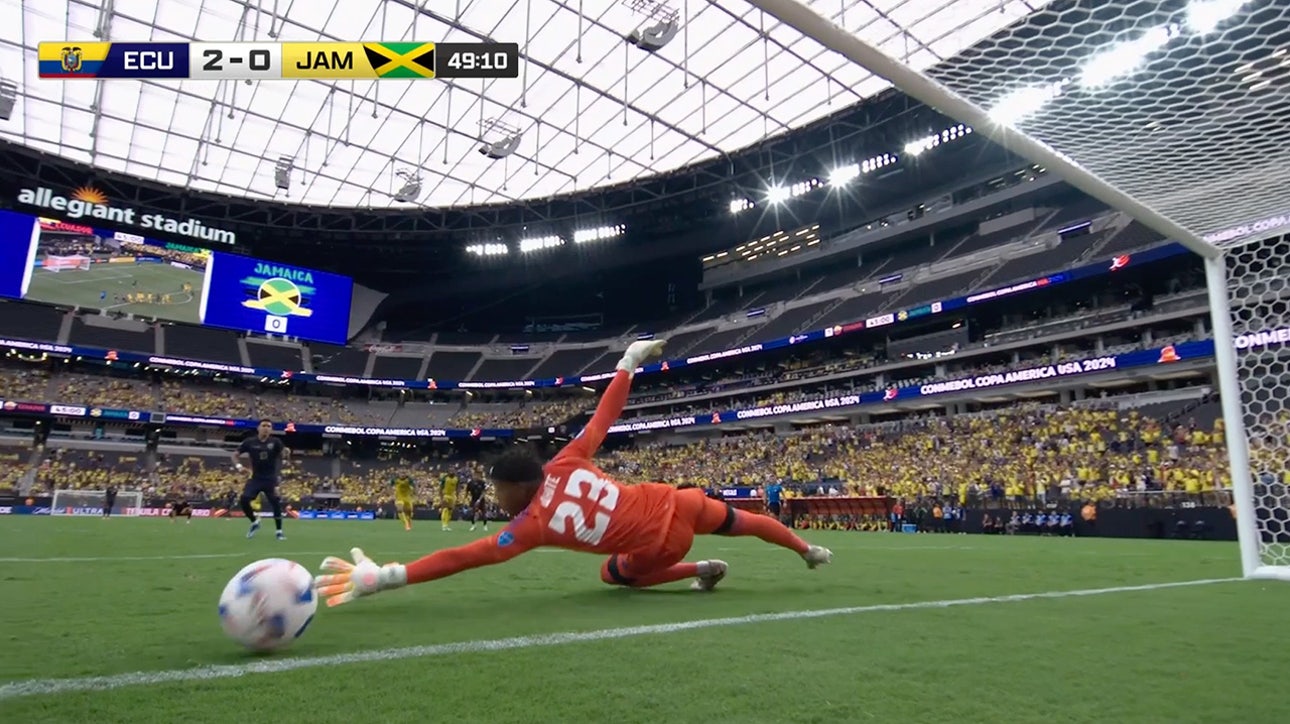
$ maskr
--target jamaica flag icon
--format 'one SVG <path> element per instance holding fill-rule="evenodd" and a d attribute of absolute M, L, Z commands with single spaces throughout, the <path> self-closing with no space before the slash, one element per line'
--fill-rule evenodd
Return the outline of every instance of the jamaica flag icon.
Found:
<path fill-rule="evenodd" d="M 304 296 L 301 289 L 294 281 L 282 277 L 267 278 L 259 283 L 255 298 L 244 300 L 243 306 L 265 312 L 270 315 L 308 317 L 312 316 L 312 310 L 304 306 Z"/>

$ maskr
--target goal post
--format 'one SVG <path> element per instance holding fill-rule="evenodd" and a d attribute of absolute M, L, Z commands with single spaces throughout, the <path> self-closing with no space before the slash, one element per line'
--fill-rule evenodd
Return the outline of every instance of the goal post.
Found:
<path fill-rule="evenodd" d="M 60 516 L 101 516 L 106 498 L 106 490 L 78 490 L 56 489 L 51 504 L 51 515 Z M 115 516 L 133 517 L 138 516 L 143 502 L 143 495 L 141 491 L 118 490 L 111 513 Z"/>
<path fill-rule="evenodd" d="M 916 19 L 904 27 L 890 17 L 848 29 L 845 5 L 795 0 L 747 0 L 752 6 L 894 85 L 898 89 L 1033 162 L 1092 197 L 1122 211 L 1204 258 L 1223 422 L 1233 488 L 1242 572 L 1247 577 L 1290 579 L 1290 320 L 1290 212 L 1290 57 L 1284 28 L 1290 26 L 1290 3 L 1267 0 L 1143 0 L 1133 3 L 1068 0 L 1033 11 L 1018 3 L 953 3 L 934 12 L 972 14 L 989 4 L 1018 18 L 1013 24 L 922 73 L 878 48 L 892 42 L 892 23 L 904 48 L 929 42 Z"/>

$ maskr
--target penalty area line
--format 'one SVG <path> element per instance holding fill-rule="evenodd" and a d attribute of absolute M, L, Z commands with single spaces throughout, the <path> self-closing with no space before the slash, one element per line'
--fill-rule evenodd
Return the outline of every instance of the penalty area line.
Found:
<path fill-rule="evenodd" d="M 933 609 L 1162 590 L 1240 581 L 1240 578 L 1223 578 L 1102 588 L 846 607 L 759 614 L 587 631 L 529 635 L 506 638 L 395 648 L 312 657 L 283 658 L 253 661 L 241 664 L 209 665 L 192 668 L 157 671 L 144 671 L 104 676 L 16 681 L 0 685 L 0 701 L 32 696 L 115 690 L 130 687 L 236 678 L 257 674 L 273 674 L 321 667 L 545 647 L 683 632 L 693 630 L 852 615 Z"/>

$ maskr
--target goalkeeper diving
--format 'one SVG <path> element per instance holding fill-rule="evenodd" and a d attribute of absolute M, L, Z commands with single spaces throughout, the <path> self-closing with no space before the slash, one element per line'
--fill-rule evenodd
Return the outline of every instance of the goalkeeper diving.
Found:
<path fill-rule="evenodd" d="M 696 535 L 753 536 L 797 553 L 811 569 L 830 562 L 833 554 L 825 548 L 808 544 L 775 518 L 744 511 L 705 496 L 701 489 L 679 489 L 662 484 L 619 485 L 590 461 L 625 406 L 633 375 L 643 362 L 661 354 L 663 341 L 637 341 L 628 347 L 594 414 L 582 432 L 547 463 L 526 448 L 516 447 L 500 456 L 488 471 L 500 507 L 514 518 L 501 532 L 465 545 L 435 552 L 410 563 L 375 564 L 358 548 L 351 549 L 352 562 L 333 557 L 326 558 L 316 582 L 329 607 L 385 590 L 439 579 L 475 568 L 504 562 L 534 548 L 546 546 L 606 555 L 599 576 L 605 584 L 645 588 L 691 578 L 694 591 L 711 591 L 728 574 L 728 563 L 718 560 L 684 562 Z"/>

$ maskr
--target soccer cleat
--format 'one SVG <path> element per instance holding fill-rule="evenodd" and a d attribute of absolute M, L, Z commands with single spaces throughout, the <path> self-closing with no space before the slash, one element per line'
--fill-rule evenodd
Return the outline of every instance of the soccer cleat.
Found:
<path fill-rule="evenodd" d="M 832 553 L 829 549 L 815 545 L 810 545 L 807 552 L 801 555 L 806 562 L 809 568 L 814 569 L 820 565 L 831 563 Z"/>
<path fill-rule="evenodd" d="M 251 525 L 246 535 L 247 538 L 250 539 L 254 537 L 260 526 L 260 522 L 257 520 L 251 523 Z"/>
<path fill-rule="evenodd" d="M 470 532 L 474 532 L 476 530 L 476 526 L 474 525 L 472 525 L 469 530 Z"/>
<path fill-rule="evenodd" d="M 728 571 L 728 563 L 718 560 L 709 560 L 697 562 L 699 574 L 691 585 L 691 590 L 708 592 L 713 591 L 715 587 L 726 575 Z"/>
<path fill-rule="evenodd" d="M 284 532 L 278 529 L 275 536 L 278 541 L 285 541 L 286 539 Z"/>

